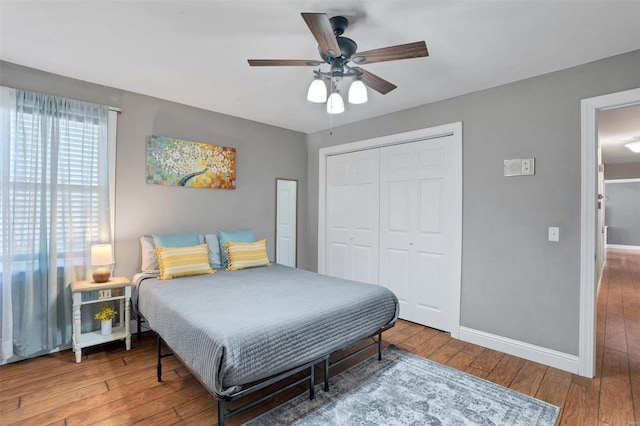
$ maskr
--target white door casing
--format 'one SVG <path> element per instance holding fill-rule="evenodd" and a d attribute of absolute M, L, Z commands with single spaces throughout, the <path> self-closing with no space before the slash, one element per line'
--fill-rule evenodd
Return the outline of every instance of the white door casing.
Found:
<path fill-rule="evenodd" d="M 292 267 L 296 267 L 297 237 L 297 181 L 293 180 L 276 179 L 276 204 L 277 208 L 276 217 L 276 263 Z"/>
<path fill-rule="evenodd" d="M 450 288 L 454 287 L 452 270 L 456 270 L 456 265 L 451 263 L 455 222 L 449 214 L 449 206 L 455 206 L 456 188 L 456 169 L 452 148 L 452 136 L 443 137 L 381 148 L 380 160 L 381 164 L 380 283 L 393 290 L 401 302 L 401 318 L 450 332 L 452 327 L 451 315 L 453 300 L 448 296 Z"/>
<path fill-rule="evenodd" d="M 378 170 L 379 154 L 377 150 L 366 150 L 330 157 L 326 163 L 327 177 L 327 226 L 326 230 L 327 244 L 327 261 L 325 274 L 332 276 L 374 284 L 378 283 L 378 258 L 379 186 L 379 174 Z"/>
<path fill-rule="evenodd" d="M 449 137 L 447 145 L 452 169 L 451 192 L 446 202 L 446 213 L 451 223 L 449 250 L 450 254 L 447 264 L 451 270 L 443 274 L 450 277 L 451 286 L 443 290 L 442 297 L 448 305 L 449 312 L 442 314 L 448 318 L 448 326 L 442 326 L 455 338 L 459 338 L 460 318 L 461 261 L 462 226 L 462 122 L 449 124 L 377 138 L 324 148 L 319 151 L 319 192 L 318 235 L 318 273 L 329 274 L 330 264 L 329 256 L 331 251 L 328 246 L 329 236 L 329 215 L 327 203 L 328 194 L 329 170 L 328 164 L 332 156 L 379 147 L 385 147 L 430 139 Z M 423 192 L 428 193 L 429 189 L 433 190 L 433 185 L 424 185 Z M 434 302 L 420 303 L 426 305 Z"/>
<path fill-rule="evenodd" d="M 580 293 L 579 346 L 579 375 L 591 378 L 595 375 L 596 307 L 597 283 L 595 259 L 597 234 L 596 200 L 597 182 L 596 174 L 597 166 L 597 114 L 599 110 L 614 108 L 640 103 L 640 88 L 628 90 L 581 100 L 581 209 L 580 224 L 581 234 L 580 257 Z"/>

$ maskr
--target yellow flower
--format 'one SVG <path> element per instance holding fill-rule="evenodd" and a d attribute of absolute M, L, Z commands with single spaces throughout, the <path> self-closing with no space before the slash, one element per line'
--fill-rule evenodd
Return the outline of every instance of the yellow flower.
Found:
<path fill-rule="evenodd" d="M 118 313 L 111 306 L 104 304 L 106 305 L 102 305 L 102 307 L 101 311 L 96 314 L 95 315 L 95 319 L 97 319 L 101 321 L 109 321 L 116 317 Z"/>

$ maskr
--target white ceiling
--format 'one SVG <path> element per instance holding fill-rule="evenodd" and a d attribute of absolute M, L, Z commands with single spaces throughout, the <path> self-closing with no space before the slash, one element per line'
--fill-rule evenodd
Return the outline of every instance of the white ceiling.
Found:
<path fill-rule="evenodd" d="M 326 12 L 331 16 L 339 14 L 356 19 L 344 34 L 358 42 L 360 51 L 422 40 L 426 41 L 430 57 L 364 65 L 366 69 L 397 85 L 397 89 L 384 96 L 369 90 L 369 103 L 362 105 L 347 105 L 345 113 L 332 116 L 333 127 L 558 70 L 640 48 L 640 1 L 590 1 L 250 1 L 15 1 L 0 0 L 0 59 L 74 78 L 144 94 L 307 133 L 330 128 L 331 121 L 323 106 L 306 101 L 306 91 L 312 79 L 312 67 L 249 67 L 245 59 L 318 59 L 317 45 L 301 17 L 300 12 Z"/>
<path fill-rule="evenodd" d="M 602 149 L 603 163 L 607 164 L 616 163 L 621 163 L 640 162 L 640 153 L 634 153 L 623 145 L 633 141 L 636 136 L 640 142 L 640 105 L 633 105 L 614 109 L 599 111 L 597 119 L 599 141 Z"/>

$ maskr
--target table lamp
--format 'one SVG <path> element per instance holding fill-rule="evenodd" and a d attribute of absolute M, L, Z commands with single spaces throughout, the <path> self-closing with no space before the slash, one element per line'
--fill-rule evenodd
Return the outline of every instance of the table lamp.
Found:
<path fill-rule="evenodd" d="M 94 266 L 98 265 L 99 267 L 93 272 L 93 280 L 97 283 L 103 283 L 108 281 L 110 277 L 110 270 L 104 266 L 113 264 L 112 244 L 96 244 L 91 247 L 91 264 Z"/>

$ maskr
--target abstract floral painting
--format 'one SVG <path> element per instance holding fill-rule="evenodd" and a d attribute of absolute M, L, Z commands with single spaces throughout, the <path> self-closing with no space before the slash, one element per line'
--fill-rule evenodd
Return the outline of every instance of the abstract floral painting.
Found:
<path fill-rule="evenodd" d="M 147 137 L 147 183 L 163 185 L 224 189 L 235 189 L 236 181 L 236 153 L 235 148 L 224 147 L 200 142 L 195 142 L 152 135 Z"/>

